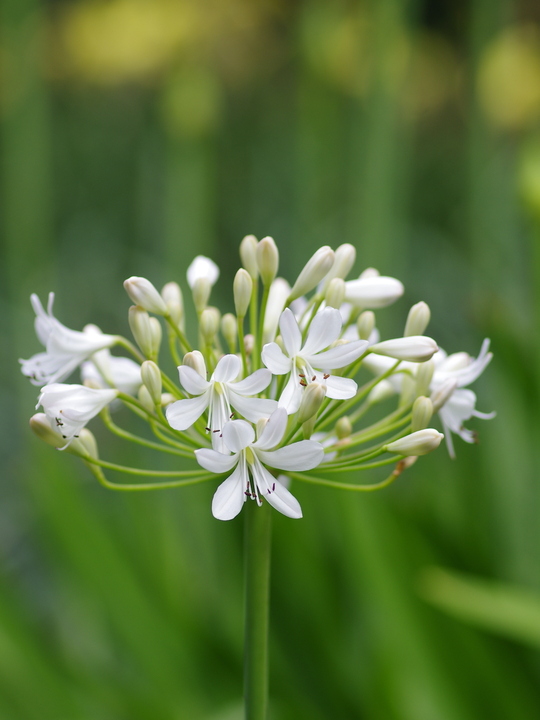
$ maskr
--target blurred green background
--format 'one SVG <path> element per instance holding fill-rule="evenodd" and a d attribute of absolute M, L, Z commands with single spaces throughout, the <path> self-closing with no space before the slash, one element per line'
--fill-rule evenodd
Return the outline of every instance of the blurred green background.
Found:
<path fill-rule="evenodd" d="M 0 720 L 235 720 L 241 717 L 242 635 L 242 522 L 220 523 L 210 516 L 211 485 L 134 497 L 105 492 L 75 459 L 42 446 L 27 427 L 37 393 L 18 372 L 17 359 L 38 352 L 28 294 L 57 291 L 56 315 L 71 328 L 95 321 L 106 332 L 127 334 L 127 298 L 120 283 L 131 274 L 184 283 L 186 266 L 195 254 L 210 254 L 223 268 L 213 301 L 232 309 L 230 282 L 239 264 L 237 246 L 244 234 L 273 235 L 281 250 L 282 274 L 291 281 L 317 246 L 351 241 L 358 250 L 356 273 L 371 265 L 404 281 L 407 293 L 398 305 L 378 314 L 384 335 L 400 334 L 410 305 L 422 299 L 432 307 L 431 333 L 446 350 L 477 353 L 483 336 L 491 337 L 496 358 L 476 386 L 479 410 L 499 412 L 495 421 L 476 423 L 481 442 L 475 447 L 456 441 L 457 459 L 451 462 L 444 448 L 419 462 L 391 489 L 368 497 L 299 485 L 294 488 L 305 514 L 298 523 L 276 514 L 272 582 L 271 689 L 273 720 L 470 720 L 484 718 L 530 720 L 540 717 L 540 485 L 535 454 L 539 428 L 540 336 L 540 5 L 532 0 L 362 0 L 98 0 L 3 0 L 1 11 L 1 292 L 0 697 Z M 94 421 L 102 455 L 156 466 L 156 460 L 115 444 Z"/>

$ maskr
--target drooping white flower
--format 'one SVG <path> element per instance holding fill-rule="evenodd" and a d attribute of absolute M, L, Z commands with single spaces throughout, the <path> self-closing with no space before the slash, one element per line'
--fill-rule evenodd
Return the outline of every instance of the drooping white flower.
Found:
<path fill-rule="evenodd" d="M 41 405 L 53 429 L 57 430 L 68 443 L 79 434 L 89 420 L 96 416 L 102 409 L 117 397 L 118 391 L 114 389 L 95 389 L 86 387 L 82 385 L 54 383 L 42 388 L 36 407 Z"/>
<path fill-rule="evenodd" d="M 195 258 L 187 269 L 187 281 L 192 290 L 198 280 L 205 280 L 209 282 L 210 286 L 213 286 L 219 277 L 219 267 L 211 259 L 201 255 L 196 257 Z"/>
<path fill-rule="evenodd" d="M 272 374 L 268 369 L 259 369 L 239 382 L 235 382 L 241 371 L 241 360 L 235 355 L 225 355 L 218 363 L 209 381 L 206 380 L 206 367 L 202 374 L 192 367 L 183 364 L 178 368 L 181 383 L 185 390 L 193 397 L 176 401 L 167 407 L 166 414 L 169 423 L 175 430 L 187 430 L 209 407 L 208 427 L 212 435 L 212 445 L 216 450 L 227 451 L 222 436 L 223 428 L 233 414 L 231 408 L 235 409 L 244 417 L 255 423 L 261 418 L 268 418 L 277 407 L 277 402 L 273 400 L 249 397 L 264 391 L 271 382 Z"/>
<path fill-rule="evenodd" d="M 342 327 L 342 319 L 339 311 L 333 308 L 325 308 L 315 316 L 309 328 L 305 342 L 302 346 L 302 335 L 293 312 L 288 308 L 282 313 L 279 324 L 286 355 L 276 343 L 268 343 L 263 347 L 262 358 L 265 365 L 276 375 L 291 374 L 278 403 L 291 414 L 297 411 L 301 401 L 303 388 L 311 381 L 315 381 L 326 386 L 326 396 L 332 399 L 347 399 L 353 397 L 358 387 L 354 380 L 331 375 L 329 371 L 347 366 L 359 358 L 368 346 L 367 341 L 359 340 L 342 344 L 325 351 L 325 349 L 339 338 Z"/>
<path fill-rule="evenodd" d="M 232 519 L 239 513 L 248 497 L 255 500 L 260 507 L 263 497 L 278 511 L 291 518 L 302 518 L 301 508 L 295 497 L 268 471 L 267 467 L 283 470 L 296 471 L 310 470 L 318 466 L 324 458 L 324 448 L 315 441 L 305 440 L 275 449 L 283 439 L 287 425 L 287 414 L 285 408 L 278 408 L 272 415 L 266 424 L 258 440 L 255 441 L 255 432 L 250 424 L 242 420 L 230 421 L 223 427 L 223 437 L 225 445 L 232 455 L 223 454 L 211 449 L 201 449 L 194 451 L 198 462 L 204 469 L 217 473 L 233 472 L 218 488 L 212 501 L 212 513 L 217 519 L 226 520 Z"/>
<path fill-rule="evenodd" d="M 36 333 L 40 341 L 46 348 L 45 352 L 38 353 L 26 360 L 20 360 L 22 373 L 29 378 L 33 384 L 39 386 L 64 380 L 85 360 L 95 352 L 113 346 L 117 341 L 117 336 L 102 334 L 91 334 L 72 330 L 66 327 L 54 317 L 53 312 L 54 293 L 50 292 L 46 312 L 36 294 L 31 294 L 32 305 L 36 314 L 35 327 Z"/>
<path fill-rule="evenodd" d="M 444 435 L 433 428 L 426 428 L 412 433 L 391 443 L 386 446 L 386 451 L 405 456 L 420 456 L 430 453 L 438 447 Z"/>
<path fill-rule="evenodd" d="M 438 349 L 436 342 L 430 337 L 420 335 L 392 339 L 373 344 L 370 349 L 372 353 L 379 354 L 400 360 L 405 360 L 411 362 L 421 363 L 430 359 Z"/>
<path fill-rule="evenodd" d="M 366 309 L 376 309 L 385 307 L 393 303 L 403 294 L 404 290 L 403 284 L 398 280 L 394 278 L 385 276 L 373 275 L 365 273 L 358 279 L 346 282 L 346 300 L 356 306 Z"/>
<path fill-rule="evenodd" d="M 140 306 L 146 311 L 162 315 L 166 315 L 168 311 L 167 305 L 161 295 L 150 281 L 144 277 L 132 276 L 124 281 L 124 287 L 129 296 L 135 304 Z"/>
<path fill-rule="evenodd" d="M 81 377 L 83 381 L 91 381 L 92 385 L 102 388 L 116 388 L 124 393 L 135 396 L 142 383 L 140 365 L 129 358 L 112 356 L 109 350 L 106 348 L 93 354 L 90 359 L 81 364 Z M 96 325 L 87 325 L 84 329 L 85 334 L 103 335 Z"/>

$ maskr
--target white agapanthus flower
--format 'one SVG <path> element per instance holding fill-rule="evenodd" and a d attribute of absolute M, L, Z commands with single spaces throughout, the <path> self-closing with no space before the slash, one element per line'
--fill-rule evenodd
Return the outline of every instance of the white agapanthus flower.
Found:
<path fill-rule="evenodd" d="M 187 269 L 187 281 L 192 290 L 198 280 L 207 280 L 212 287 L 219 277 L 219 268 L 211 259 L 201 255 L 196 257 L 195 258 Z"/>
<path fill-rule="evenodd" d="M 263 347 L 262 359 L 267 368 L 275 375 L 291 374 L 279 400 L 280 406 L 285 407 L 289 414 L 296 412 L 300 405 L 303 389 L 309 382 L 314 381 L 325 385 L 327 397 L 333 399 L 348 399 L 355 395 L 358 386 L 354 380 L 331 375 L 330 370 L 346 367 L 359 358 L 368 347 L 367 341 L 360 340 L 344 343 L 324 351 L 339 338 L 343 326 L 340 311 L 333 308 L 325 308 L 314 317 L 309 328 L 305 342 L 302 346 L 302 335 L 296 319 L 292 311 L 288 308 L 282 313 L 279 324 L 286 355 L 276 343 L 268 343 Z"/>
<path fill-rule="evenodd" d="M 176 401 L 167 407 L 166 414 L 169 423 L 175 430 L 185 430 L 192 426 L 209 407 L 208 427 L 212 436 L 212 445 L 216 450 L 227 451 L 221 436 L 224 426 L 231 418 L 233 408 L 250 421 L 255 422 L 262 418 L 268 418 L 277 407 L 277 401 L 268 399 L 249 397 L 264 391 L 269 385 L 272 379 L 272 373 L 263 367 L 242 380 L 235 382 L 241 372 L 242 365 L 240 360 L 236 355 L 228 354 L 220 359 L 210 380 L 206 380 L 206 368 L 203 360 L 200 372 L 187 365 L 182 365 L 178 368 L 180 381 L 185 390 L 193 397 Z"/>
<path fill-rule="evenodd" d="M 118 391 L 113 389 L 93 389 L 82 385 L 54 383 L 42 387 L 37 406 L 42 406 L 52 428 L 59 432 L 68 444 L 72 439 L 77 437 L 88 421 L 94 417 L 107 405 L 117 397 Z"/>
<path fill-rule="evenodd" d="M 277 511 L 291 518 L 302 518 L 301 508 L 295 497 L 268 470 L 266 466 L 280 470 L 299 471 L 311 470 L 320 464 L 324 456 L 323 447 L 315 441 L 305 440 L 273 450 L 283 439 L 287 426 L 287 414 L 285 408 L 278 408 L 272 415 L 266 424 L 258 440 L 255 441 L 255 432 L 250 424 L 242 420 L 230 421 L 223 427 L 223 438 L 226 446 L 232 455 L 223 454 L 211 449 L 201 449 L 194 451 L 198 462 L 207 471 L 222 474 L 234 470 L 230 476 L 220 485 L 214 496 L 212 504 L 212 513 L 217 519 L 226 520 L 234 518 L 241 510 L 244 502 L 249 498 L 255 499 L 260 506 L 264 497 Z"/>
<path fill-rule="evenodd" d="M 83 382 L 90 381 L 93 387 L 107 388 L 112 387 L 130 395 L 136 395 L 142 383 L 141 368 L 139 364 L 129 358 L 113 356 L 107 348 L 93 354 L 90 359 L 81 364 L 81 377 Z M 86 325 L 83 333 L 98 335 L 103 335 L 96 325 Z"/>
<path fill-rule="evenodd" d="M 39 340 L 46 348 L 45 352 L 38 353 L 26 360 L 20 360 L 23 374 L 28 377 L 34 385 L 39 386 L 64 380 L 84 361 L 97 351 L 110 347 L 116 343 L 117 337 L 112 335 L 87 333 L 72 330 L 66 327 L 54 317 L 53 312 L 54 293 L 50 292 L 48 302 L 47 311 L 45 311 L 37 295 L 31 294 L 31 302 L 36 314 L 35 323 L 35 329 Z"/>

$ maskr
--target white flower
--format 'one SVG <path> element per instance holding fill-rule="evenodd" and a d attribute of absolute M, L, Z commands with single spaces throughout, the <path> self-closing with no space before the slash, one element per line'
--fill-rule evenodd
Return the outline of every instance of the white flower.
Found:
<path fill-rule="evenodd" d="M 427 361 L 437 352 L 438 348 L 437 344 L 432 338 L 420 335 L 421 336 L 411 336 L 391 339 L 371 345 L 370 349 L 372 353 L 380 354 L 386 356 L 396 359 L 419 363 Z"/>
<path fill-rule="evenodd" d="M 36 334 L 41 342 L 46 348 L 45 352 L 38 353 L 26 360 L 20 360 L 23 374 L 31 379 L 32 384 L 39 386 L 48 383 L 54 383 L 65 379 L 85 360 L 93 353 L 116 344 L 117 336 L 102 334 L 91 334 L 72 330 L 66 327 L 54 317 L 53 312 L 54 293 L 50 292 L 46 313 L 37 295 L 31 294 L 32 305 L 36 314 L 35 325 Z"/>
<path fill-rule="evenodd" d="M 53 429 L 57 430 L 68 443 L 79 434 L 88 421 L 98 414 L 102 409 L 116 398 L 118 391 L 113 389 L 95 389 L 75 384 L 65 384 L 53 383 L 42 388 L 36 407 L 41 405 Z"/>
<path fill-rule="evenodd" d="M 438 447 L 444 435 L 431 427 L 414 432 L 387 445 L 385 449 L 390 452 L 405 456 L 418 456 L 428 454 Z"/>
<path fill-rule="evenodd" d="M 218 363 L 209 381 L 205 379 L 206 367 L 203 374 L 184 364 L 178 368 L 181 384 L 188 393 L 194 397 L 177 401 L 166 408 L 166 415 L 169 423 L 175 430 L 186 430 L 209 408 L 208 427 L 212 434 L 212 444 L 215 449 L 226 451 L 222 435 L 223 428 L 232 416 L 231 406 L 251 422 L 256 422 L 261 418 L 268 418 L 277 407 L 277 402 L 273 400 L 249 397 L 265 390 L 271 382 L 272 376 L 271 372 L 263 367 L 239 382 L 234 382 L 241 372 L 241 362 L 236 355 L 225 355 Z"/>
<path fill-rule="evenodd" d="M 287 414 L 284 408 L 278 408 L 269 419 L 264 428 L 259 439 L 255 442 L 255 433 L 251 425 L 241 420 L 228 422 L 223 429 L 223 436 L 226 446 L 233 454 L 227 455 L 208 449 L 195 450 L 196 459 L 204 469 L 217 473 L 233 472 L 218 488 L 212 501 L 212 513 L 217 519 L 226 520 L 234 518 L 239 512 L 248 497 L 256 500 L 261 506 L 263 497 L 276 509 L 288 517 L 295 518 L 303 517 L 299 503 L 289 491 L 269 472 L 265 466 L 281 470 L 300 471 L 313 469 L 320 464 L 324 456 L 323 447 L 315 441 L 305 440 L 273 450 L 282 441 L 287 425 Z"/>
<path fill-rule="evenodd" d="M 131 395 L 136 395 L 142 383 L 141 368 L 139 364 L 129 358 L 112 356 L 109 350 L 106 348 L 93 354 L 89 360 L 82 363 L 81 368 L 81 377 L 83 381 L 91 381 L 93 385 L 102 388 L 115 387 L 122 392 Z M 98 327 L 93 325 L 87 325 L 84 329 L 85 334 L 103 335 Z"/>
<path fill-rule="evenodd" d="M 162 315 L 166 315 L 168 311 L 167 305 L 161 295 L 150 281 L 144 277 L 132 276 L 124 281 L 124 288 L 133 302 L 141 307 L 146 311 Z"/>
<path fill-rule="evenodd" d="M 338 339 L 342 328 L 342 319 L 339 311 L 333 308 L 326 308 L 316 315 L 310 325 L 304 345 L 302 347 L 302 335 L 293 312 L 288 308 L 282 313 L 279 324 L 287 356 L 275 342 L 264 345 L 262 353 L 263 362 L 275 375 L 291 374 L 278 403 L 291 414 L 297 411 L 301 401 L 303 388 L 311 381 L 315 381 L 326 386 L 326 396 L 333 399 L 348 399 L 355 395 L 357 386 L 354 380 L 331 375 L 328 371 L 345 367 L 359 358 L 368 346 L 367 341 L 360 340 L 339 345 L 323 352 L 322 351 Z"/>
<path fill-rule="evenodd" d="M 187 279 L 190 287 L 192 290 L 198 280 L 207 280 L 212 287 L 219 277 L 220 272 L 218 267 L 211 259 L 204 256 L 196 256 L 188 268 L 187 273 Z"/>
<path fill-rule="evenodd" d="M 346 282 L 346 300 L 364 309 L 376 309 L 386 307 L 398 299 L 403 294 L 404 290 L 403 284 L 397 279 L 390 277 L 375 275 L 363 275 L 359 279 Z"/>

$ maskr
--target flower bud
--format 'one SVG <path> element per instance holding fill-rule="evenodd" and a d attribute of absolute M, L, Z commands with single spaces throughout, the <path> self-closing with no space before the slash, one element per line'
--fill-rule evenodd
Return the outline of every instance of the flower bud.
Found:
<path fill-rule="evenodd" d="M 340 278 L 333 278 L 326 287 L 325 294 L 325 298 L 326 306 L 339 309 L 343 303 L 345 298 L 345 281 Z"/>
<path fill-rule="evenodd" d="M 192 293 L 194 304 L 197 314 L 200 315 L 207 306 L 209 298 L 211 293 L 212 285 L 208 279 L 209 278 L 198 278 L 194 283 L 192 289 Z"/>
<path fill-rule="evenodd" d="M 155 317 L 150 317 L 149 321 L 150 327 L 152 344 L 152 348 L 151 357 L 157 357 L 161 345 L 162 337 L 162 328 L 160 322 Z"/>
<path fill-rule="evenodd" d="M 255 340 L 253 335 L 251 334 L 246 334 L 244 338 L 244 343 L 246 354 L 249 355 L 253 352 Z"/>
<path fill-rule="evenodd" d="M 237 271 L 233 285 L 233 290 L 236 313 L 238 318 L 244 318 L 250 303 L 253 285 L 253 282 L 251 277 L 247 270 L 242 268 Z"/>
<path fill-rule="evenodd" d="M 145 409 L 151 414 L 155 414 L 155 404 L 146 386 L 142 384 L 138 392 L 138 399 Z"/>
<path fill-rule="evenodd" d="M 227 343 L 232 354 L 236 353 L 237 337 L 237 321 L 235 316 L 231 313 L 226 313 L 221 320 L 221 332 Z"/>
<path fill-rule="evenodd" d="M 413 405 L 412 412 L 411 429 L 413 432 L 422 430 L 428 426 L 433 414 L 433 406 L 432 401 L 427 397 L 422 396 L 417 397 Z"/>
<path fill-rule="evenodd" d="M 386 451 L 405 456 L 418 456 L 427 454 L 437 448 L 445 435 L 432 428 L 428 428 L 414 432 L 389 444 L 385 448 Z"/>
<path fill-rule="evenodd" d="M 328 246 L 324 246 L 319 248 L 305 265 L 292 288 L 289 298 L 289 302 L 311 291 L 327 274 L 331 268 L 334 262 L 334 251 Z"/>
<path fill-rule="evenodd" d="M 372 333 L 375 326 L 375 315 L 372 311 L 368 310 L 361 313 L 357 321 L 357 328 L 360 339 L 367 340 L 369 339 Z"/>
<path fill-rule="evenodd" d="M 256 251 L 257 264 L 262 281 L 265 286 L 270 285 L 276 276 L 279 264 L 279 253 L 274 241 L 271 237 L 265 237 L 258 243 Z"/>
<path fill-rule="evenodd" d="M 352 431 L 352 424 L 348 416 L 343 416 L 336 422 L 335 427 L 335 431 L 336 437 L 340 440 L 347 438 L 351 435 Z"/>
<path fill-rule="evenodd" d="M 416 374 L 416 396 L 427 395 L 434 373 L 435 365 L 432 359 L 423 363 L 419 364 Z"/>
<path fill-rule="evenodd" d="M 212 260 L 204 256 L 197 256 L 192 262 L 188 268 L 187 273 L 187 278 L 189 286 L 193 290 L 195 283 L 201 279 L 207 280 L 211 288 L 215 283 L 219 276 L 219 268 Z"/>
<path fill-rule="evenodd" d="M 319 383 L 315 382 L 311 382 L 304 390 L 298 412 L 297 420 L 298 424 L 303 424 L 317 414 L 326 395 L 326 387 Z"/>
<path fill-rule="evenodd" d="M 151 312 L 162 315 L 166 315 L 168 311 L 165 302 L 157 290 L 151 282 L 145 278 L 133 276 L 124 281 L 124 287 L 129 296 L 136 305 L 138 305 L 148 312 Z"/>
<path fill-rule="evenodd" d="M 214 307 L 207 307 L 201 314 L 199 326 L 201 334 L 205 342 L 211 344 L 218 332 L 220 323 L 220 314 L 218 309 Z"/>
<path fill-rule="evenodd" d="M 162 393 L 161 397 L 160 402 L 161 407 L 164 408 L 176 401 L 176 400 L 175 396 L 171 393 Z"/>
<path fill-rule="evenodd" d="M 142 380 L 148 391 L 151 398 L 156 405 L 161 403 L 161 396 L 162 384 L 161 373 L 158 366 L 152 361 L 145 361 L 141 366 L 141 374 Z"/>
<path fill-rule="evenodd" d="M 263 329 L 263 335 L 265 344 L 274 340 L 280 317 L 290 293 L 290 287 L 286 280 L 282 278 L 276 278 L 271 284 L 265 315 Z"/>
<path fill-rule="evenodd" d="M 416 384 L 415 380 L 409 372 L 405 372 L 402 377 L 400 397 L 398 405 L 401 408 L 412 404 L 416 397 Z"/>
<path fill-rule="evenodd" d="M 367 271 L 358 279 L 346 282 L 346 300 L 359 307 L 370 309 L 376 309 L 385 307 L 398 299 L 404 293 L 404 288 L 401 282 L 395 278 L 380 276 L 366 275 Z"/>
<path fill-rule="evenodd" d="M 377 269 L 373 268 L 369 267 L 371 268 L 367 268 L 360 274 L 359 279 L 363 279 L 374 278 L 380 277 L 380 273 Z"/>
<path fill-rule="evenodd" d="M 404 337 L 413 336 L 418 336 L 423 335 L 430 321 L 430 311 L 429 306 L 424 302 L 422 301 L 412 306 L 409 312 L 404 332 Z"/>
<path fill-rule="evenodd" d="M 207 379 L 206 374 L 207 376 L 206 366 L 204 358 L 201 352 L 197 350 L 193 351 L 185 354 L 183 360 L 183 364 L 193 369 L 202 377 L 206 380 Z"/>
<path fill-rule="evenodd" d="M 97 444 L 94 434 L 87 428 L 83 428 L 80 432 L 78 437 L 65 449 L 68 450 L 76 443 L 74 450 L 74 454 L 80 454 L 81 450 L 88 456 L 95 459 L 99 458 Z"/>
<path fill-rule="evenodd" d="M 258 243 L 257 238 L 253 235 L 246 235 L 240 243 L 240 256 L 242 264 L 253 280 L 256 280 L 258 276 L 257 253 L 257 249 Z"/>
<path fill-rule="evenodd" d="M 136 342 L 144 355 L 150 358 L 153 354 L 153 339 L 152 328 L 150 322 L 150 317 L 147 312 L 138 306 L 130 306 L 128 313 L 128 318 L 131 331 Z"/>
<path fill-rule="evenodd" d="M 377 343 L 371 346 L 369 350 L 374 353 L 395 358 L 396 359 L 422 363 L 430 359 L 439 348 L 433 339 L 426 336 L 411 336 L 403 338 L 397 338 Z"/>
<path fill-rule="evenodd" d="M 182 291 L 176 282 L 169 282 L 162 288 L 161 295 L 167 307 L 169 315 L 174 323 L 182 329 L 184 324 L 184 307 Z"/>
<path fill-rule="evenodd" d="M 373 405 L 382 402 L 387 399 L 395 395 L 396 391 L 392 385 L 388 380 L 381 380 L 378 384 L 373 387 L 369 394 L 367 398 L 368 403 Z"/>
<path fill-rule="evenodd" d="M 339 246 L 334 253 L 334 263 L 330 270 L 324 278 L 324 287 L 327 288 L 332 279 L 337 278 L 344 279 L 350 271 L 356 259 L 356 250 L 353 245 L 346 243 Z"/>
<path fill-rule="evenodd" d="M 96 458 L 98 457 L 96 441 L 94 437 L 90 431 L 84 428 L 79 432 L 79 437 L 73 438 L 70 442 L 66 443 L 66 439 L 51 426 L 50 422 L 45 413 L 36 413 L 30 419 L 30 426 L 32 430 L 37 436 L 48 444 L 58 449 L 63 449 L 71 454 L 83 457 L 89 455 Z"/>
<path fill-rule="evenodd" d="M 45 413 L 35 413 L 30 419 L 30 426 L 32 430 L 37 436 L 48 444 L 56 448 L 60 448 L 66 446 L 66 440 L 57 432 L 53 429 Z"/>
<path fill-rule="evenodd" d="M 449 399 L 457 387 L 459 382 L 456 379 L 448 378 L 432 392 L 431 397 L 434 412 L 438 412 L 445 404 Z"/>

